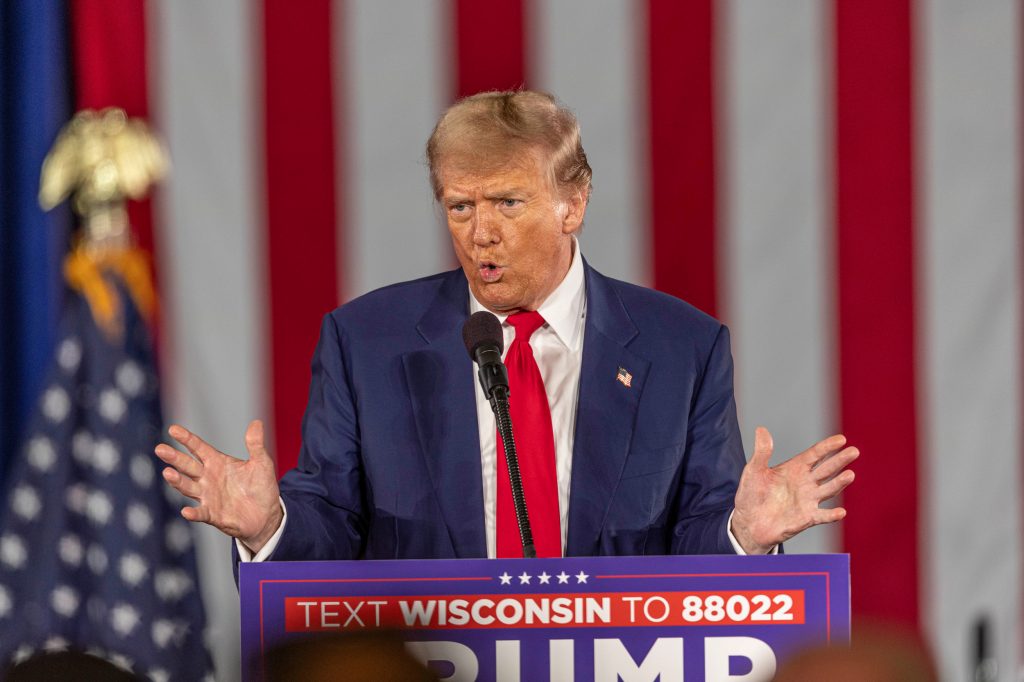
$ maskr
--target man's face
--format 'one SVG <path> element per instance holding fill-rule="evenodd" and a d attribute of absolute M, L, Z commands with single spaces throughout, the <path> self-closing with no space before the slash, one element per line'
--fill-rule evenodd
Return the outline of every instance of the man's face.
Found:
<path fill-rule="evenodd" d="M 539 151 L 527 150 L 512 156 L 510 162 L 493 171 L 470 170 L 455 162 L 441 165 L 442 201 L 456 254 L 476 299 L 493 313 L 510 314 L 523 310 L 536 310 L 565 277 L 572 260 L 572 234 L 581 226 L 586 201 L 577 193 L 570 197 L 563 196 L 551 185 L 545 159 Z"/>

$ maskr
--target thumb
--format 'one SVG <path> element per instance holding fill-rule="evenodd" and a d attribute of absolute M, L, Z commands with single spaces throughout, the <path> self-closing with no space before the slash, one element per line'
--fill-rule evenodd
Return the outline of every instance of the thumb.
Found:
<path fill-rule="evenodd" d="M 248 426 L 245 435 L 246 448 L 249 454 L 251 460 L 264 460 L 273 463 L 273 458 L 264 446 L 264 427 L 261 420 L 253 420 Z"/>
<path fill-rule="evenodd" d="M 754 449 L 750 461 L 750 465 L 759 468 L 767 468 L 773 451 L 773 441 L 770 432 L 764 427 L 756 427 L 755 434 Z"/>

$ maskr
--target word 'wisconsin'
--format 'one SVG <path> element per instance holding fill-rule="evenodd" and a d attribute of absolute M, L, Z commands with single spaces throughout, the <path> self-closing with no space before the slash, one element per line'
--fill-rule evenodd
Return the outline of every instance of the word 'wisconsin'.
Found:
<path fill-rule="evenodd" d="M 597 627 L 639 625 L 679 625 L 804 624 L 804 592 L 800 590 L 762 591 L 630 593 L 550 594 L 441 595 L 410 598 L 362 596 L 286 598 L 285 603 L 285 626 L 289 632 L 344 630 L 385 627 L 442 629 L 463 628 Z"/>

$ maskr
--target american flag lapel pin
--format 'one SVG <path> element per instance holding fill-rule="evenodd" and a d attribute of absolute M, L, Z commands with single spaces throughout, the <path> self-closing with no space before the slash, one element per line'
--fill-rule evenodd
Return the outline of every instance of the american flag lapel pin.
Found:
<path fill-rule="evenodd" d="M 633 378 L 632 374 L 622 367 L 618 367 L 617 373 L 616 380 L 628 388 L 632 387 L 631 386 L 632 378 Z"/>

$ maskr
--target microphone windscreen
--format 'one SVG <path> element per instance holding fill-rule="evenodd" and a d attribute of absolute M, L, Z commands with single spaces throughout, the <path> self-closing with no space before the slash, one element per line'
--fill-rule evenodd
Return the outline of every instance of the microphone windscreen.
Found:
<path fill-rule="evenodd" d="M 464 324 L 462 331 L 464 343 L 471 360 L 476 361 L 476 350 L 482 345 L 493 345 L 497 347 L 499 355 L 503 352 L 503 335 L 500 322 L 495 315 L 487 311 L 480 311 L 471 315 Z"/>

